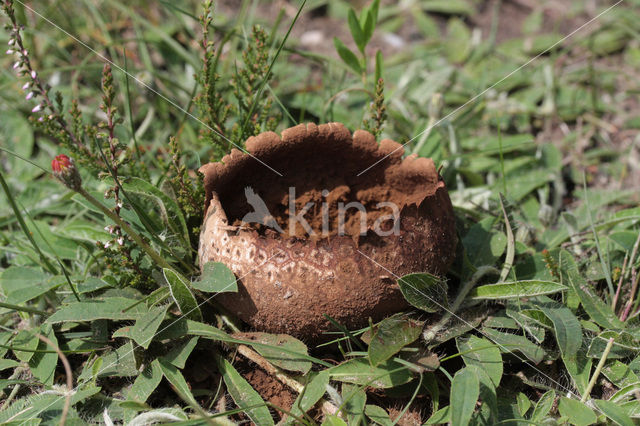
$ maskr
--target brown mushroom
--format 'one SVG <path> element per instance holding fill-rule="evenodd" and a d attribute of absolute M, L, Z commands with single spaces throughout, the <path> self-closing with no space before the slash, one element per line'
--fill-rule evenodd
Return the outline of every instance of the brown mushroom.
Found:
<path fill-rule="evenodd" d="M 386 139 L 377 144 L 371 133 L 358 129 L 353 135 L 340 122 L 323 125 L 302 124 L 283 131 L 281 139 L 275 132 L 266 132 L 246 140 L 247 155 L 235 149 L 220 162 L 207 164 L 200 169 L 205 175 L 206 211 L 200 239 L 199 258 L 201 267 L 208 261 L 223 262 L 238 276 L 239 292 L 219 294 L 217 299 L 239 317 L 258 330 L 276 333 L 286 333 L 308 341 L 325 340 L 323 333 L 332 328 L 326 314 L 348 328 L 364 327 L 370 318 L 377 321 L 392 313 L 408 308 L 396 282 L 397 276 L 415 272 L 445 273 L 453 260 L 456 242 L 453 210 L 446 188 L 431 159 L 412 156 L 402 159 L 403 150 L 399 143 Z M 291 218 L 298 214 L 308 226 Z"/>

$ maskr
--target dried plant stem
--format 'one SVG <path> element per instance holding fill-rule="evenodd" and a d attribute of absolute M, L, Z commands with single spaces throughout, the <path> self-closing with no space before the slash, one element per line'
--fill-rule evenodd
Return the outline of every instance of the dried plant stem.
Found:
<path fill-rule="evenodd" d="M 67 391 L 65 393 L 65 403 L 61 415 L 59 422 L 59 425 L 64 426 L 67 417 L 71 402 L 71 393 L 73 389 L 73 377 L 71 368 L 68 360 L 57 344 L 56 344 L 48 338 L 40 334 L 36 334 L 36 337 L 54 349 L 63 364 L 65 370 Z"/>
<path fill-rule="evenodd" d="M 255 363 L 266 372 L 299 394 L 303 392 L 304 388 L 304 385 L 288 375 L 278 368 L 274 366 L 267 360 L 251 348 L 245 345 L 238 345 L 237 349 L 240 354 L 251 361 Z M 322 412 L 325 414 L 334 414 L 338 412 L 338 407 L 321 397 L 320 401 Z"/>
<path fill-rule="evenodd" d="M 605 363 L 609 353 L 610 352 L 614 342 L 614 338 L 609 338 L 607 345 L 592 377 L 581 399 L 581 403 L 585 403 L 589 397 L 590 394 Z"/>

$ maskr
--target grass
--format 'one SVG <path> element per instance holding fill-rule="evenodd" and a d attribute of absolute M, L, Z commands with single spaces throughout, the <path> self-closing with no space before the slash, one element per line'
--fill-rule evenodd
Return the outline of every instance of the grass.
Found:
<path fill-rule="evenodd" d="M 279 13 L 259 2 L 244 1 L 235 12 L 205 1 L 143 3 L 52 0 L 34 4 L 13 1 L 14 17 L 1 18 L 10 28 L 0 38 L 12 51 L 1 61 L 0 126 L 0 423 L 20 424 L 177 422 L 187 424 L 273 423 L 279 419 L 298 424 L 399 424 L 403 422 L 469 424 L 634 424 L 640 416 L 639 235 L 637 106 L 640 20 L 633 3 L 586 5 L 581 2 L 562 2 L 570 29 L 548 23 L 543 6 L 534 6 L 520 22 L 495 8 L 490 25 L 475 33 L 471 21 L 484 10 L 484 3 L 467 1 L 366 4 L 352 12 L 347 1 L 291 3 Z M 394 315 L 361 331 L 336 326 L 339 351 L 308 346 L 294 338 L 252 333 L 212 298 L 221 291 L 237 291 L 236 277 L 222 265 L 208 265 L 201 276 L 196 260 L 204 194 L 197 167 L 243 144 L 248 136 L 305 122 L 339 121 L 406 144 L 405 151 L 433 158 L 445 180 L 455 208 L 460 243 L 455 264 L 445 278 L 418 273 L 396 278 L 414 311 Z M 300 23 L 314 19 L 312 12 L 323 17 L 331 35 L 312 50 L 302 45 Z M 384 34 L 415 31 L 416 41 L 389 49 Z M 49 163 L 61 152 L 76 160 L 55 174 L 66 186 L 51 177 Z M 253 372 L 260 370 L 277 395 L 266 393 Z M 83 181 L 80 189 L 68 179 L 77 169 Z M 12 24 L 23 24 L 18 50 Z M 519 36 L 502 37 L 503 26 L 512 26 Z M 561 38 L 593 18 L 593 22 L 568 39 Z"/>

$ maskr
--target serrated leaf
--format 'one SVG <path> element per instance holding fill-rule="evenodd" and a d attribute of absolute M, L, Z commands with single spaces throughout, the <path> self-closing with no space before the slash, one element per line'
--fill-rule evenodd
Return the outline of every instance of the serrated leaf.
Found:
<path fill-rule="evenodd" d="M 204 292 L 218 293 L 227 292 L 236 292 L 238 291 L 236 278 L 234 274 L 227 266 L 220 262 L 208 262 L 204 264 L 202 273 L 200 279 L 191 283 L 192 287 Z"/>
<path fill-rule="evenodd" d="M 368 350 L 369 359 L 372 365 L 376 366 L 390 358 L 405 346 L 414 342 L 420 336 L 424 322 L 412 318 L 407 315 L 398 314 L 387 318 L 376 325 L 374 334 L 371 339 Z"/>
<path fill-rule="evenodd" d="M 266 359 L 273 364 L 285 370 L 301 372 L 304 375 L 311 369 L 312 365 L 308 360 L 308 350 L 305 344 L 299 340 L 291 336 L 284 334 L 273 334 L 258 332 L 252 332 L 248 333 L 236 333 L 233 337 L 253 343 L 261 343 L 253 347 Z M 298 357 L 295 353 L 301 354 Z"/>
<path fill-rule="evenodd" d="M 168 306 L 164 306 L 152 307 L 149 311 L 138 319 L 130 331 L 131 338 L 139 345 L 145 349 L 148 348 L 165 316 Z"/>
<path fill-rule="evenodd" d="M 564 397 L 560 397 L 558 404 L 558 410 L 562 416 L 566 417 L 571 425 L 582 426 L 586 426 L 597 422 L 597 417 L 593 410 L 591 409 L 583 403 L 577 400 Z"/>
<path fill-rule="evenodd" d="M 202 314 L 200 310 L 196 299 L 193 295 L 189 288 L 190 284 L 186 279 L 172 270 L 167 268 L 163 268 L 163 274 L 169 286 L 171 295 L 180 310 L 182 315 L 189 319 L 196 321 L 202 321 Z"/>
<path fill-rule="evenodd" d="M 355 358 L 344 362 L 337 366 L 327 369 L 333 380 L 378 388 L 388 388 L 409 382 L 412 377 L 408 368 L 392 360 L 388 360 L 373 368 L 366 358 Z"/>
<path fill-rule="evenodd" d="M 64 322 L 94 321 L 99 319 L 122 320 L 135 320 L 147 313 L 147 307 L 143 304 L 139 304 L 133 308 L 126 310 L 137 300 L 121 297 L 108 297 L 101 299 L 93 299 L 80 302 L 74 302 L 62 306 L 48 318 L 46 322 L 52 324 Z"/>
<path fill-rule="evenodd" d="M 218 369 L 223 378 L 225 384 L 230 395 L 239 408 L 243 409 L 248 417 L 259 426 L 266 425 L 273 425 L 274 422 L 268 409 L 261 397 L 227 360 L 218 354 L 215 354 L 214 357 L 218 366 Z"/>
<path fill-rule="evenodd" d="M 426 273 L 416 273 L 406 275 L 398 280 L 398 284 L 405 299 L 413 306 L 424 311 L 431 313 L 442 311 L 448 309 L 447 292 L 447 287 L 444 281 L 433 275 Z"/>
<path fill-rule="evenodd" d="M 341 40 L 334 36 L 334 45 L 340 57 L 346 65 L 354 71 L 358 75 L 362 74 L 362 69 L 359 61 L 356 55 L 349 49 L 344 44 Z"/>
<path fill-rule="evenodd" d="M 461 338 L 457 339 L 458 350 L 461 352 L 466 365 L 474 365 L 484 370 L 489 376 L 495 387 L 499 385 L 503 372 L 503 363 L 499 348 L 488 340 L 483 338 L 479 338 L 475 336 L 471 336 L 467 339 Z"/>
<path fill-rule="evenodd" d="M 567 287 L 561 284 L 550 281 L 532 280 L 525 281 L 507 282 L 480 286 L 473 289 L 469 294 L 468 298 L 479 300 L 494 300 L 514 298 L 531 297 L 556 293 L 567 290 Z"/>
<path fill-rule="evenodd" d="M 470 423 L 479 395 L 479 380 L 475 373 L 470 369 L 464 368 L 456 373 L 452 381 L 450 395 L 451 417 L 451 424 L 454 426 L 464 426 Z"/>

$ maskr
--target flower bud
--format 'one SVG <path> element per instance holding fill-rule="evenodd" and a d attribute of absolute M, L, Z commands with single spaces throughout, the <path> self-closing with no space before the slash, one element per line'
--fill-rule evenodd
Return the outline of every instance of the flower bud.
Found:
<path fill-rule="evenodd" d="M 54 176 L 61 181 L 64 185 L 73 190 L 80 190 L 82 182 L 81 177 L 74 163 L 73 159 L 63 154 L 59 154 L 52 160 L 51 165 Z"/>

